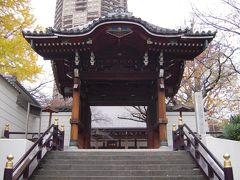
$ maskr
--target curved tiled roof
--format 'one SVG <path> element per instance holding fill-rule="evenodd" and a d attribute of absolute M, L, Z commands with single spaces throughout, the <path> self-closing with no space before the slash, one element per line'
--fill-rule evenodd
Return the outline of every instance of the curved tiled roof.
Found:
<path fill-rule="evenodd" d="M 87 23 L 81 26 L 75 28 L 69 29 L 61 29 L 47 28 L 45 32 L 41 31 L 40 32 L 34 31 L 33 32 L 29 31 L 24 31 L 23 34 L 25 36 L 37 36 L 41 35 L 48 36 L 53 36 L 57 34 L 60 35 L 78 35 L 87 33 L 91 31 L 97 27 L 98 25 L 117 22 L 118 23 L 124 23 L 135 24 L 143 27 L 148 31 L 154 34 L 161 35 L 182 35 L 191 37 L 192 36 L 205 36 L 203 37 L 210 36 L 215 36 L 216 32 L 210 32 L 212 31 L 204 32 L 206 31 L 198 32 L 198 31 L 194 33 L 189 29 L 188 28 L 184 29 L 178 29 L 178 30 L 163 28 L 152 24 L 145 21 L 140 18 L 134 16 L 130 13 L 124 13 L 120 12 L 122 13 L 111 13 L 106 16 L 101 17 Z"/>

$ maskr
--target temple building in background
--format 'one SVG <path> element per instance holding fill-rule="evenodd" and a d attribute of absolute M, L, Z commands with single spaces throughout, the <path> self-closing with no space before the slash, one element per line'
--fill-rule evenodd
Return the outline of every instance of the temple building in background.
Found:
<path fill-rule="evenodd" d="M 70 29 L 76 27 L 77 27 L 86 23 L 100 17 L 105 16 L 116 8 L 121 7 L 125 10 L 127 10 L 127 0 L 57 0 L 56 3 L 54 26 L 56 28 L 63 28 Z"/>

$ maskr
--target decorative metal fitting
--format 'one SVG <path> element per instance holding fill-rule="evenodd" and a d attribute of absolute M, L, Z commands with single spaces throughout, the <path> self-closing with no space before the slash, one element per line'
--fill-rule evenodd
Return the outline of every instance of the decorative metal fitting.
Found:
<path fill-rule="evenodd" d="M 161 77 L 159 87 L 160 89 L 164 89 L 165 87 L 164 83 L 164 79 L 162 78 Z"/>
<path fill-rule="evenodd" d="M 224 168 L 231 168 L 232 167 L 230 159 L 230 155 L 227 153 L 226 152 L 223 156 L 224 160 Z"/>
<path fill-rule="evenodd" d="M 58 118 L 56 116 L 54 120 L 54 125 L 58 125 Z"/>
<path fill-rule="evenodd" d="M 5 131 L 9 131 L 10 129 L 9 124 L 6 124 L 5 127 Z"/>
<path fill-rule="evenodd" d="M 119 6 L 119 7 L 114 8 L 114 12 L 118 14 L 122 14 L 122 13 L 126 12 L 124 7 Z"/>
<path fill-rule="evenodd" d="M 149 53 L 145 52 L 144 57 L 144 61 L 143 62 L 145 66 L 148 66 L 149 61 L 148 58 L 148 54 Z"/>
<path fill-rule="evenodd" d="M 74 77 L 77 77 L 78 79 L 79 75 L 79 71 L 76 67 L 74 70 Z"/>
<path fill-rule="evenodd" d="M 178 125 L 182 126 L 184 124 L 183 121 L 182 117 L 179 117 L 178 120 Z"/>
<path fill-rule="evenodd" d="M 63 132 L 65 131 L 65 126 L 63 125 L 61 125 L 60 131 Z"/>
<path fill-rule="evenodd" d="M 147 39 L 147 44 L 149 45 L 153 44 L 153 41 L 151 39 Z"/>
<path fill-rule="evenodd" d="M 89 39 L 86 43 L 86 44 L 91 45 L 93 43 L 92 39 Z"/>
<path fill-rule="evenodd" d="M 13 162 L 14 156 L 11 154 L 10 153 L 7 157 L 7 161 L 6 164 L 5 169 L 13 169 Z"/>
<path fill-rule="evenodd" d="M 75 65 L 78 66 L 80 62 L 79 58 L 79 54 L 77 50 L 75 52 Z"/>
<path fill-rule="evenodd" d="M 90 62 L 91 66 L 94 66 L 95 62 L 95 56 L 93 52 L 91 52 L 90 58 Z"/>
<path fill-rule="evenodd" d="M 161 51 L 159 57 L 159 65 L 162 66 L 163 66 L 163 61 L 164 63 L 163 58 L 163 51 Z"/>
<path fill-rule="evenodd" d="M 205 40 L 204 45 L 204 49 L 206 49 L 207 48 L 209 44 L 208 40 Z"/>
<path fill-rule="evenodd" d="M 159 72 L 159 77 L 162 78 L 164 77 L 164 69 L 160 69 Z"/>
<path fill-rule="evenodd" d="M 173 124 L 172 127 L 172 131 L 176 132 L 175 131 L 177 130 L 176 125 L 177 124 Z"/>

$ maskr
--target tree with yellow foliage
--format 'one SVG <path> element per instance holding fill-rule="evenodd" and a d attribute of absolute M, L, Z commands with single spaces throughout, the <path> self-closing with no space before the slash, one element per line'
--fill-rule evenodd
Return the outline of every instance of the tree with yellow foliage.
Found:
<path fill-rule="evenodd" d="M 25 40 L 22 35 L 22 30 L 26 28 L 30 28 L 33 24 L 35 20 L 31 13 L 30 2 L 29 0 L 1 0 L 0 3 L 0 73 L 10 75 L 16 76 L 19 81 L 25 80 L 32 81 L 35 75 L 41 71 L 41 67 L 37 66 L 37 55 L 33 51 L 30 46 Z"/>

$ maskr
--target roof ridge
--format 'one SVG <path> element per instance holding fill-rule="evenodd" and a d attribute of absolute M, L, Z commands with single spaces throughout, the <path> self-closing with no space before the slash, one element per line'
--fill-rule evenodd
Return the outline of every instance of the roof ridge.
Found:
<path fill-rule="evenodd" d="M 100 24 L 109 22 L 120 21 L 128 23 L 133 23 L 138 24 L 142 26 L 148 30 L 149 32 L 161 35 L 182 35 L 191 37 L 192 36 L 211 36 L 215 37 L 216 32 L 208 31 L 204 31 L 200 32 L 198 31 L 194 32 L 190 30 L 192 29 L 186 28 L 172 29 L 161 27 L 157 25 L 153 24 L 141 19 L 140 17 L 133 16 L 132 13 L 127 12 L 123 12 L 121 13 L 110 13 L 106 16 L 104 16 L 97 18 L 82 25 L 68 29 L 60 28 L 56 28 L 50 27 L 46 28 L 45 32 L 41 31 L 37 32 L 37 31 L 30 32 L 32 31 L 23 31 L 23 35 L 26 36 L 42 36 L 40 35 L 48 36 L 52 36 L 58 34 L 65 34 L 63 35 L 72 34 L 82 34 L 87 33 L 94 29 L 95 26 Z"/>

